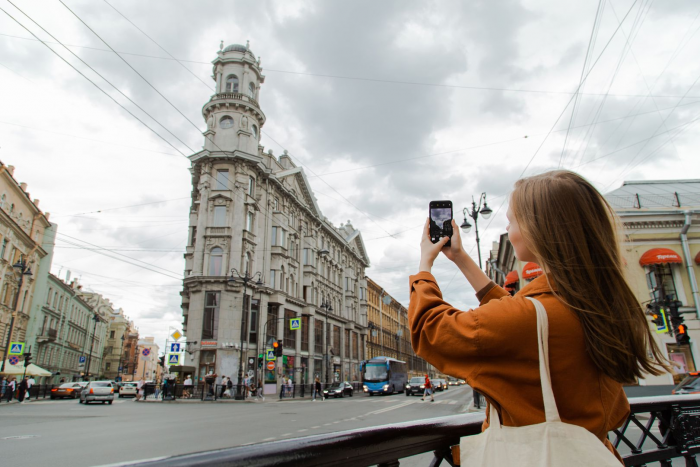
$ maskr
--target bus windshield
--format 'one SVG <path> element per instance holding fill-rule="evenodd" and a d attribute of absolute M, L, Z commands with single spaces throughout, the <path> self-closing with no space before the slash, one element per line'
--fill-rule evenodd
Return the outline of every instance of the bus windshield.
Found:
<path fill-rule="evenodd" d="M 388 375 L 387 367 L 386 363 L 377 363 L 375 364 L 369 363 L 365 365 L 365 368 L 363 378 L 364 381 L 385 381 L 389 380 Z"/>

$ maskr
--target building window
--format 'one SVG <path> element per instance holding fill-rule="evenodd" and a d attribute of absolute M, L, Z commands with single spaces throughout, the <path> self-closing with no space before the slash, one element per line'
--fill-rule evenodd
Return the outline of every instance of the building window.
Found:
<path fill-rule="evenodd" d="M 353 332 L 352 335 L 352 358 L 354 359 L 358 359 L 358 337 L 357 333 Z"/>
<path fill-rule="evenodd" d="M 202 339 L 217 339 L 218 329 L 218 322 L 220 302 L 220 292 L 205 292 L 205 303 L 203 319 Z"/>
<path fill-rule="evenodd" d="M 250 84 L 249 82 L 249 95 L 251 98 L 255 98 L 255 85 L 252 81 Z"/>
<path fill-rule="evenodd" d="M 314 352 L 317 354 L 324 354 L 323 331 L 323 321 L 315 317 L 314 322 L 314 340 L 315 338 Z"/>
<path fill-rule="evenodd" d="M 344 357 L 347 358 L 345 359 L 350 358 L 350 352 L 351 332 L 348 328 L 345 333 L 345 346 L 344 344 L 345 352 Z"/>
<path fill-rule="evenodd" d="M 254 196 L 255 192 L 254 193 L 255 184 L 255 180 L 253 177 L 249 176 L 248 187 L 248 193 L 250 196 Z"/>
<path fill-rule="evenodd" d="M 248 212 L 246 222 L 246 229 L 247 231 L 252 233 L 253 231 L 254 219 L 254 215 L 252 212 Z"/>
<path fill-rule="evenodd" d="M 279 211 L 279 199 L 276 197 L 273 198 L 272 207 L 274 211 Z"/>
<path fill-rule="evenodd" d="M 333 326 L 333 345 L 332 345 L 334 352 L 335 356 L 340 355 L 341 343 L 340 345 L 341 337 L 341 328 L 338 326 Z"/>
<path fill-rule="evenodd" d="M 234 74 L 227 76 L 225 87 L 225 92 L 229 92 L 238 93 L 239 91 L 239 81 L 238 77 Z"/>
<path fill-rule="evenodd" d="M 276 270 L 270 270 L 270 286 L 272 289 L 276 289 L 277 283 L 277 277 Z"/>
<path fill-rule="evenodd" d="M 220 127 L 223 129 L 228 129 L 233 127 L 234 125 L 234 121 L 232 117 L 228 116 L 225 116 L 220 119 Z"/>
<path fill-rule="evenodd" d="M 244 270 L 244 274 L 246 273 L 250 276 L 252 273 L 252 256 L 250 252 L 247 252 L 245 256 Z"/>
<path fill-rule="evenodd" d="M 227 170 L 217 170 L 216 177 L 215 190 L 228 190 L 229 171 Z"/>
<path fill-rule="evenodd" d="M 312 254 L 310 249 L 309 248 L 305 248 L 303 251 L 303 264 L 306 265 L 310 265 L 311 263 L 311 258 Z"/>
<path fill-rule="evenodd" d="M 53 292 L 52 288 L 49 288 L 49 290 L 46 303 L 48 305 L 50 305 L 51 299 L 51 297 Z"/>
<path fill-rule="evenodd" d="M 105 371 L 110 371 L 111 367 L 111 363 L 109 362 L 107 362 L 105 366 Z"/>
<path fill-rule="evenodd" d="M 669 296 L 674 300 L 678 299 L 677 292 L 673 277 L 672 264 L 657 264 L 649 266 L 647 273 L 647 282 L 652 300 L 659 301 L 664 301 Z"/>
<path fill-rule="evenodd" d="M 110 332 L 110 339 L 114 339 L 115 337 L 115 331 L 113 330 L 111 331 Z"/>
<path fill-rule="evenodd" d="M 267 310 L 267 323 L 266 338 L 268 343 L 272 340 L 276 340 L 277 336 L 279 309 L 279 305 L 269 304 Z"/>
<path fill-rule="evenodd" d="M 2 246 L 0 252 L 0 259 L 4 259 L 7 245 L 8 242 L 7 239 L 3 239 Z"/>
<path fill-rule="evenodd" d="M 223 256 L 223 249 L 218 247 L 214 247 L 210 252 L 209 265 L 209 276 L 222 276 Z"/>
<path fill-rule="evenodd" d="M 254 124 L 251 126 L 252 128 L 253 137 L 257 140 L 258 138 L 258 129 L 256 125 Z"/>
<path fill-rule="evenodd" d="M 280 246 L 284 247 L 286 238 L 286 231 L 280 227 L 274 226 L 272 228 L 272 239 L 271 237 L 272 246 Z"/>
<path fill-rule="evenodd" d="M 214 206 L 214 213 L 213 226 L 222 227 L 226 225 L 226 206 Z"/>
<path fill-rule="evenodd" d="M 309 351 L 309 337 L 310 333 L 309 324 L 309 316 L 302 316 L 301 321 L 301 351 Z"/>
<path fill-rule="evenodd" d="M 293 350 L 296 349 L 296 331 L 290 329 L 290 320 L 296 317 L 295 313 L 291 310 L 285 309 L 284 332 L 284 346 Z"/>

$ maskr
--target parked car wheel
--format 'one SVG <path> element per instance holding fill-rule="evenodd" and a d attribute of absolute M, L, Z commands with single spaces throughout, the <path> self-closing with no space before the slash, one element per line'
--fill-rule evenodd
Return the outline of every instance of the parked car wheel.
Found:
<path fill-rule="evenodd" d="M 353 392 L 351 389 L 349 396 L 350 394 L 350 397 L 353 397 Z"/>
<path fill-rule="evenodd" d="M 113 401 L 108 401 L 109 405 L 112 405 Z"/>

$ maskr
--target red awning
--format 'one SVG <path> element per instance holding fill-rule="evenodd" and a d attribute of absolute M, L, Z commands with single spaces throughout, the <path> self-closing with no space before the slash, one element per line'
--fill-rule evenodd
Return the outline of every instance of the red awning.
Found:
<path fill-rule="evenodd" d="M 504 283 L 504 287 L 507 288 L 513 285 L 518 282 L 519 278 L 517 271 L 511 271 L 506 275 Z"/>
<path fill-rule="evenodd" d="M 681 256 L 674 251 L 667 248 L 656 248 L 649 250 L 642 255 L 640 259 L 640 265 L 644 266 L 656 264 L 677 263 L 682 264 Z"/>
<path fill-rule="evenodd" d="M 695 262 L 700 265 L 700 253 L 699 251 L 695 258 Z"/>
<path fill-rule="evenodd" d="M 535 263 L 530 262 L 525 265 L 523 269 L 523 273 L 522 275 L 523 279 L 533 279 L 543 274 L 542 268 Z"/>

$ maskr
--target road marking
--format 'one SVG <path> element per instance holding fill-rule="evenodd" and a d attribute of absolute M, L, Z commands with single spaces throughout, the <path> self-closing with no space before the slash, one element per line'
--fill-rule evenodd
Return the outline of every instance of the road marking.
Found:
<path fill-rule="evenodd" d="M 415 403 L 414 401 L 408 401 L 403 403 L 389 407 L 388 407 L 374 411 L 367 413 L 366 415 L 378 414 L 386 412 L 404 407 L 411 405 Z"/>
<path fill-rule="evenodd" d="M 291 433 L 286 433 L 279 436 L 282 437 L 290 436 L 293 434 Z"/>
<path fill-rule="evenodd" d="M 309 430 L 307 429 L 302 429 L 298 430 L 298 432 L 305 432 Z"/>
<path fill-rule="evenodd" d="M 269 438 L 263 439 L 264 443 L 266 441 L 271 441 L 276 439 L 275 437 L 271 437 Z"/>
<path fill-rule="evenodd" d="M 312 426 L 311 429 L 316 429 L 320 428 L 320 426 Z"/>
<path fill-rule="evenodd" d="M 18 435 L 16 436 L 12 436 L 0 438 L 0 440 L 19 440 L 23 439 L 36 438 L 40 436 L 38 435 Z"/>
<path fill-rule="evenodd" d="M 329 426 L 333 423 L 327 423 L 322 426 Z"/>

